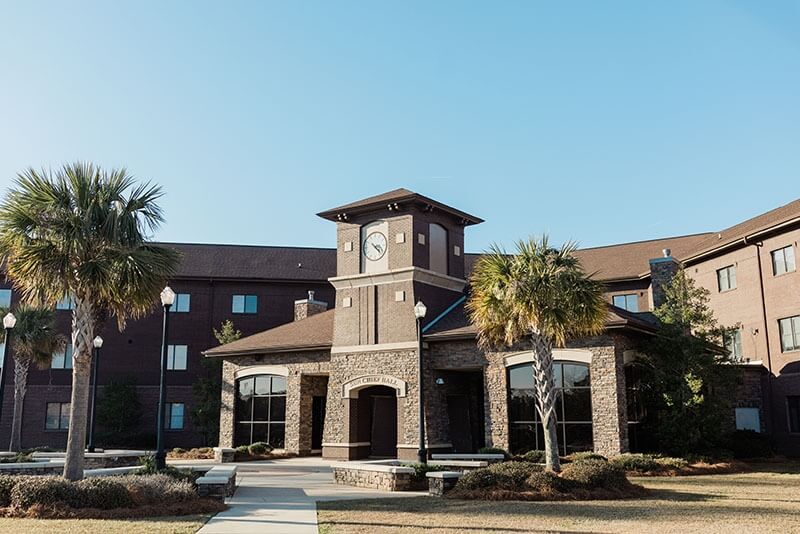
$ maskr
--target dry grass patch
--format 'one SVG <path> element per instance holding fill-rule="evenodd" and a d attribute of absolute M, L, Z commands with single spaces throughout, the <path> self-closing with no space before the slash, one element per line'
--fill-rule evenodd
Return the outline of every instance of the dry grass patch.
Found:
<path fill-rule="evenodd" d="M 96 520 L 78 519 L 56 520 L 32 519 L 18 519 L 0 518 L 0 533 L 50 534 L 57 532 L 76 534 L 187 534 L 194 533 L 203 526 L 210 516 L 204 515 L 193 515 L 191 516 L 164 518 L 153 518 L 142 520 Z"/>
<path fill-rule="evenodd" d="M 648 497 L 633 500 L 545 502 L 493 501 L 470 501 L 424 497 L 318 503 L 318 513 L 322 534 L 354 533 L 375 534 L 399 532 L 403 534 L 432 534 L 449 533 L 567 531 L 572 532 L 673 532 L 678 533 L 697 532 L 742 533 L 757 532 L 800 532 L 800 469 L 795 465 L 755 465 L 752 472 L 722 475 L 632 478 L 632 482 L 650 489 Z"/>

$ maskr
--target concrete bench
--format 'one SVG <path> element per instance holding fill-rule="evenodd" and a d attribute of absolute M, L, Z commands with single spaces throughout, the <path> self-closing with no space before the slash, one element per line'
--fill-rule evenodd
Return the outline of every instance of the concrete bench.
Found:
<path fill-rule="evenodd" d="M 445 493 L 453 488 L 463 474 L 462 472 L 454 471 L 438 471 L 436 472 L 428 472 L 426 476 L 428 480 L 429 488 L 429 494 L 435 496 L 441 496 Z"/>
<path fill-rule="evenodd" d="M 236 488 L 236 466 L 215 466 L 210 469 L 201 477 L 196 480 L 199 496 L 223 500 L 227 497 L 231 497 L 234 493 Z"/>
<path fill-rule="evenodd" d="M 505 460 L 505 456 L 502 454 L 488 453 L 466 453 L 462 454 L 450 453 L 444 453 L 440 454 L 432 454 L 431 456 L 432 460 L 456 460 L 475 461 L 500 462 Z"/>

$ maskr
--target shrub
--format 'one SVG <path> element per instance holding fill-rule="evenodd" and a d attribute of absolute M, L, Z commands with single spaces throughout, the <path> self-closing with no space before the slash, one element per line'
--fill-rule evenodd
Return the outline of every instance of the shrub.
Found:
<path fill-rule="evenodd" d="M 583 461 L 571 463 L 566 465 L 561 474 L 562 478 L 586 489 L 604 488 L 609 489 L 624 489 L 630 486 L 623 469 L 614 465 L 609 462 L 597 460 L 587 460 Z"/>
<path fill-rule="evenodd" d="M 0 475 L 0 507 L 6 507 L 10 505 L 11 501 L 11 494 L 14 487 L 20 478 L 19 476 L 5 475 Z"/>
<path fill-rule="evenodd" d="M 688 461 L 682 458 L 668 457 L 658 457 L 654 460 L 660 465 L 662 469 L 671 470 L 680 470 L 688 467 L 689 463 Z"/>
<path fill-rule="evenodd" d="M 130 507 L 133 503 L 129 492 L 125 485 L 114 477 L 93 477 L 81 480 L 74 484 L 76 490 L 75 501 L 68 503 L 75 508 L 88 508 L 109 509 Z"/>
<path fill-rule="evenodd" d="M 542 470 L 541 466 L 528 462 L 510 461 L 491 465 L 486 469 L 497 477 L 496 485 L 508 489 L 519 489 L 523 487 L 528 477 L 534 473 Z"/>
<path fill-rule="evenodd" d="M 235 453 L 237 454 L 248 455 L 249 453 L 249 446 L 245 445 L 243 445 L 235 448 Z"/>
<path fill-rule="evenodd" d="M 736 430 L 728 438 L 729 444 L 734 458 L 741 459 L 771 457 L 773 456 L 773 446 L 770 437 L 751 430 Z"/>
<path fill-rule="evenodd" d="M 175 454 L 183 454 L 187 452 L 186 449 L 185 449 L 178 447 L 174 447 L 171 452 Z"/>
<path fill-rule="evenodd" d="M 26 452 L 21 452 L 13 456 L 0 458 L 0 463 L 19 463 L 32 462 L 33 458 L 31 454 Z"/>
<path fill-rule="evenodd" d="M 509 453 L 505 450 L 501 448 L 493 447 L 483 447 L 478 450 L 478 453 L 483 454 L 502 454 L 506 458 L 510 457 Z"/>
<path fill-rule="evenodd" d="M 532 450 L 525 453 L 522 457 L 525 461 L 529 462 L 538 463 L 546 463 L 546 454 L 544 450 Z"/>
<path fill-rule="evenodd" d="M 526 479 L 525 484 L 530 490 L 540 493 L 545 494 L 561 493 L 567 490 L 567 483 L 557 475 L 552 472 L 541 470 L 533 473 Z"/>
<path fill-rule="evenodd" d="M 465 491 L 490 488 L 496 486 L 498 482 L 498 477 L 492 472 L 487 469 L 479 469 L 465 473 L 458 481 L 455 487 L 456 490 L 467 490 Z"/>
<path fill-rule="evenodd" d="M 609 462 L 613 466 L 625 471 L 650 472 L 662 470 L 663 466 L 658 463 L 653 455 L 645 454 L 639 454 L 625 453 L 611 458 Z"/>
<path fill-rule="evenodd" d="M 131 501 L 136 505 L 143 505 L 167 503 L 185 502 L 197 498 L 197 494 L 192 484 L 186 480 L 180 480 L 165 474 L 152 474 L 150 475 L 128 475 L 117 477 L 120 484 L 124 486 L 129 493 Z"/>
<path fill-rule="evenodd" d="M 426 481 L 426 475 L 428 472 L 445 471 L 449 470 L 449 468 L 445 466 L 417 463 L 407 463 L 401 465 L 404 467 L 409 467 L 413 468 L 415 472 L 413 477 L 418 481 Z"/>
<path fill-rule="evenodd" d="M 268 443 L 262 442 L 256 442 L 252 444 L 247 448 L 250 455 L 262 455 L 266 454 L 272 450 L 272 447 Z"/>
<path fill-rule="evenodd" d="M 589 451 L 584 452 L 578 452 L 570 454 L 565 458 L 570 462 L 577 462 L 589 460 L 593 460 L 608 461 L 606 457 L 596 453 Z"/>
<path fill-rule="evenodd" d="M 34 505 L 40 505 L 51 506 L 65 503 L 69 504 L 77 502 L 77 491 L 75 486 L 67 480 L 61 477 L 49 476 L 28 476 L 19 478 L 11 491 L 11 497 L 10 502 L 12 506 L 20 508 L 28 508 Z"/>

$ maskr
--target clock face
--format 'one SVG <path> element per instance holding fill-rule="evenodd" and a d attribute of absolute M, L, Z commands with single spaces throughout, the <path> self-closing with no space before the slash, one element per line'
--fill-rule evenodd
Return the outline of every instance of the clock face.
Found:
<path fill-rule="evenodd" d="M 387 246 L 387 241 L 385 235 L 380 232 L 373 232 L 366 237 L 363 243 L 363 252 L 365 257 L 369 260 L 376 261 L 382 258 L 386 252 Z"/>

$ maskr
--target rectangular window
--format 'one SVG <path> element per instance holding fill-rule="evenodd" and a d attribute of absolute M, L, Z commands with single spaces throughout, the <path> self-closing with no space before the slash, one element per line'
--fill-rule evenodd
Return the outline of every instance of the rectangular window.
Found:
<path fill-rule="evenodd" d="M 800 433 L 800 396 L 787 396 L 787 411 L 789 432 L 794 433 Z"/>
<path fill-rule="evenodd" d="M 737 288 L 736 277 L 736 267 L 733 265 L 722 268 L 717 271 L 719 292 L 731 290 Z"/>
<path fill-rule="evenodd" d="M 51 359 L 51 369 L 72 369 L 73 351 L 72 344 L 67 344 L 63 351 L 53 353 Z"/>
<path fill-rule="evenodd" d="M 797 350 L 800 350 L 800 315 L 779 320 L 779 326 L 782 352 Z"/>
<path fill-rule="evenodd" d="M 187 370 L 187 345 L 168 345 L 167 356 L 167 370 Z"/>
<path fill-rule="evenodd" d="M 796 270 L 795 257 L 792 245 L 788 246 L 771 252 L 773 268 L 773 273 L 775 276 L 795 271 Z"/>
<path fill-rule="evenodd" d="M 638 298 L 636 294 L 626 294 L 622 295 L 613 295 L 613 305 L 620 308 L 633 312 L 638 312 Z"/>
<path fill-rule="evenodd" d="M 232 313 L 239 314 L 257 314 L 257 295 L 233 295 L 232 300 Z"/>
<path fill-rule="evenodd" d="M 757 432 L 761 432 L 760 421 L 760 414 L 758 408 L 735 408 L 735 414 L 736 430 L 751 430 Z"/>
<path fill-rule="evenodd" d="M 74 298 L 71 296 L 67 296 L 57 301 L 56 306 L 56 310 L 73 310 L 75 306 Z"/>
<path fill-rule="evenodd" d="M 184 403 L 168 403 L 166 407 L 165 429 L 180 430 L 184 428 Z"/>
<path fill-rule="evenodd" d="M 7 309 L 11 307 L 12 291 L 11 289 L 0 289 L 0 308 Z"/>
<path fill-rule="evenodd" d="M 738 329 L 723 333 L 723 340 L 725 348 L 727 349 L 731 358 L 736 361 L 740 361 L 742 358 L 742 346 L 741 331 Z"/>
<path fill-rule="evenodd" d="M 172 307 L 170 309 L 171 312 L 186 313 L 190 312 L 190 305 L 191 295 L 184 293 L 179 293 L 175 295 L 175 300 Z"/>
<path fill-rule="evenodd" d="M 70 402 L 65 403 L 46 403 L 46 417 L 45 428 L 48 430 L 68 430 L 69 426 Z"/>

